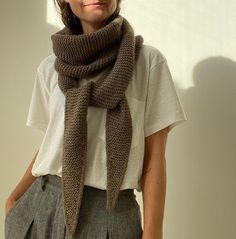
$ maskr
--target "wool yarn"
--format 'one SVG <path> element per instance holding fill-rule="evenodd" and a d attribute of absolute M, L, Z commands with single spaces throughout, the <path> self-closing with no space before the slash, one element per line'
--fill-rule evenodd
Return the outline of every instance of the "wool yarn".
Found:
<path fill-rule="evenodd" d="M 73 34 L 69 28 L 65 27 L 51 36 L 53 46 L 53 50 L 56 57 L 54 66 L 58 74 L 58 84 L 65 97 L 65 114 L 62 171 L 62 193 L 66 226 L 68 231 L 73 239 L 78 223 L 79 213 L 83 191 L 87 151 L 87 116 L 88 106 L 102 107 L 107 109 L 105 130 L 106 129 L 107 180 L 106 203 L 106 209 L 111 211 L 115 207 L 121 185 L 126 171 L 132 139 L 132 120 L 128 103 L 125 95 L 125 91 L 131 79 L 136 61 L 143 43 L 143 38 L 141 35 L 135 36 L 134 31 L 127 19 L 120 15 L 118 15 L 106 25 L 94 32 L 90 33 Z M 85 85 L 78 87 L 79 80 L 106 69 L 111 69 L 105 78 L 100 78 L 96 81 L 89 81 Z"/>

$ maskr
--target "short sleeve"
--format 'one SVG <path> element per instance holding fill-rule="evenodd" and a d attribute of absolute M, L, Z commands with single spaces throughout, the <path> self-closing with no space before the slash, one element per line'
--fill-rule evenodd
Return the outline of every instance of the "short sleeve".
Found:
<path fill-rule="evenodd" d="M 183 107 L 177 94 L 170 70 L 167 63 L 166 58 L 157 64 L 151 67 L 148 82 L 146 104 L 145 109 L 144 132 L 146 137 L 168 126 L 169 126 L 169 131 L 174 127 L 187 119 Z"/>
<path fill-rule="evenodd" d="M 45 83 L 43 79 L 42 73 L 37 69 L 37 72 L 35 76 L 34 84 L 32 92 L 31 97 L 26 124 L 26 126 L 28 126 L 44 132 L 46 131 L 49 120 L 49 90 Z"/>

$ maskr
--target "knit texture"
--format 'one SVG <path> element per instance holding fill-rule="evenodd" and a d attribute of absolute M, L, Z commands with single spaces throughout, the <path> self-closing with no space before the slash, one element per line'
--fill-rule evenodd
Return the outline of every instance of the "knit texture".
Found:
<path fill-rule="evenodd" d="M 105 130 L 106 130 L 107 177 L 107 188 L 106 195 L 107 199 L 106 210 L 112 210 L 115 206 L 126 170 L 129 156 L 132 139 L 132 120 L 128 103 L 125 96 L 125 92 L 132 76 L 136 60 L 143 42 L 143 38 L 141 35 L 135 36 L 133 28 L 123 16 L 119 15 L 103 27 L 96 31 L 88 34 L 73 34 L 69 28 L 65 27 L 51 36 L 54 51 L 56 58 L 54 67 L 58 74 L 58 84 L 65 97 L 65 113 L 62 169 L 62 193 L 65 216 L 65 223 L 67 228 L 73 239 L 78 222 L 79 213 L 83 191 L 87 151 L 87 114 L 88 106 L 102 107 L 107 109 Z M 110 69 L 107 75 L 95 81 L 89 81 L 84 85 L 79 87 L 78 81 L 83 78 L 102 71 L 106 69 Z"/>

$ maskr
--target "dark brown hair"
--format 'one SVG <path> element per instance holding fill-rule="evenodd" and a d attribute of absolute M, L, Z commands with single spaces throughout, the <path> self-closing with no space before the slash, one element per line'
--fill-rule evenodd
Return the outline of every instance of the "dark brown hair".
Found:
<path fill-rule="evenodd" d="M 74 34 L 81 34 L 83 30 L 82 29 L 81 23 L 79 18 L 73 14 L 73 13 L 69 4 L 69 3 L 66 2 L 62 0 L 54 0 L 54 3 L 57 10 L 58 12 L 58 7 L 60 8 L 59 13 L 61 16 L 62 21 L 66 27 L 67 26 L 73 33 Z M 109 22 L 115 18 L 120 12 L 120 4 L 122 0 L 117 0 L 117 7 L 113 14 L 108 18 L 108 22 Z"/>

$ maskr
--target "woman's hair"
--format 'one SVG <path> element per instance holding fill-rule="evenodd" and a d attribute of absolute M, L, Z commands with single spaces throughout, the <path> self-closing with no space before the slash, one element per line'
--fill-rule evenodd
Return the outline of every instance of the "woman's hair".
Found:
<path fill-rule="evenodd" d="M 66 27 L 67 26 L 73 33 L 74 34 L 79 34 L 82 32 L 82 28 L 80 20 L 77 16 L 74 15 L 70 7 L 69 3 L 66 2 L 62 0 L 54 0 L 54 2 L 56 9 L 60 8 L 59 13 L 61 16 L 62 21 Z M 109 22 L 115 18 L 120 12 L 120 4 L 122 0 L 117 0 L 117 7 L 113 14 L 108 18 L 108 22 Z M 57 6 L 58 4 L 58 8 Z"/>

